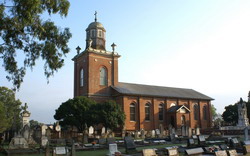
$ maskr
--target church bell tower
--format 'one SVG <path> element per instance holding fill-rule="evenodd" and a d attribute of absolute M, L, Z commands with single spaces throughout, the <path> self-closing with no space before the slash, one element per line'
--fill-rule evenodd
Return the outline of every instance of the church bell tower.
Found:
<path fill-rule="evenodd" d="M 74 97 L 79 96 L 86 96 L 91 98 L 97 101 L 101 101 L 108 100 L 112 99 L 111 92 L 111 87 L 109 86 L 114 86 L 118 84 L 118 59 L 120 56 L 115 50 L 115 43 L 112 44 L 112 51 L 106 51 L 106 31 L 103 25 L 99 22 L 97 22 L 97 13 L 95 12 L 95 17 L 94 22 L 89 24 L 86 30 L 86 46 L 85 50 L 81 52 L 81 48 L 77 46 L 77 55 L 72 59 L 74 62 Z"/>

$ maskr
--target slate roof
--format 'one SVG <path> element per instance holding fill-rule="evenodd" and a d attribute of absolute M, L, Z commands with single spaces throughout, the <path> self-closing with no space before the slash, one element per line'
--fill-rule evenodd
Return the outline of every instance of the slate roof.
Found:
<path fill-rule="evenodd" d="M 121 94 L 131 95 L 144 96 L 165 97 L 172 98 L 193 99 L 202 100 L 213 100 L 212 98 L 196 91 L 192 89 L 176 88 L 169 87 L 155 86 L 138 84 L 124 83 L 119 82 L 119 84 L 115 86 L 112 86 L 112 88 Z"/>

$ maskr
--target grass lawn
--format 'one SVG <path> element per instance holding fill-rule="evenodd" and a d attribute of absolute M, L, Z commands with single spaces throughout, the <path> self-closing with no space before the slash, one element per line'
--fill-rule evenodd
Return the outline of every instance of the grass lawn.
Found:
<path fill-rule="evenodd" d="M 76 152 L 76 156 L 106 156 L 104 155 L 108 154 L 109 150 L 107 149 L 100 149 L 102 150 L 97 149 L 99 150 L 86 151 L 82 151 Z M 162 148 L 172 146 L 177 146 L 182 144 L 162 144 L 162 145 L 146 146 L 142 147 L 138 147 L 136 148 L 139 152 L 143 150 L 141 149 L 152 148 Z M 44 156 L 44 152 L 43 154 L 30 154 L 26 156 Z M 118 150 L 123 153 L 125 153 L 125 148 L 119 148 Z M 4 156 L 5 155 L 0 153 L 0 156 Z M 21 155 L 24 156 L 26 155 Z"/>

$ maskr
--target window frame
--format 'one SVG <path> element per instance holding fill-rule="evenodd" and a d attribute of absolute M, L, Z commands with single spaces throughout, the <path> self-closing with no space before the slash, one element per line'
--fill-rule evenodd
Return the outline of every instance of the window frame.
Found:
<path fill-rule="evenodd" d="M 103 86 L 107 86 L 108 84 L 107 80 L 108 82 L 107 78 L 108 80 L 108 72 L 106 67 L 102 66 L 100 69 L 100 73 L 99 77 L 100 75 L 99 85 Z M 104 71 L 104 73 L 101 72 Z"/>
<path fill-rule="evenodd" d="M 130 106 L 130 113 L 129 111 L 130 115 L 130 121 L 136 121 L 136 104 L 135 103 L 131 103 Z M 133 111 L 131 111 L 132 108 Z"/>
<path fill-rule="evenodd" d="M 198 104 L 194 104 L 193 108 L 194 112 L 194 120 L 199 120 L 199 109 Z"/>
<path fill-rule="evenodd" d="M 150 121 L 150 112 L 151 114 L 150 107 L 150 103 L 146 103 L 145 106 L 145 121 Z"/>
<path fill-rule="evenodd" d="M 80 87 L 83 87 L 84 85 L 84 71 L 82 67 L 80 70 Z"/>
<path fill-rule="evenodd" d="M 164 119 L 164 104 L 162 103 L 160 103 L 158 107 L 158 112 L 159 110 L 158 114 L 159 113 L 158 115 L 159 121 L 163 121 Z"/>

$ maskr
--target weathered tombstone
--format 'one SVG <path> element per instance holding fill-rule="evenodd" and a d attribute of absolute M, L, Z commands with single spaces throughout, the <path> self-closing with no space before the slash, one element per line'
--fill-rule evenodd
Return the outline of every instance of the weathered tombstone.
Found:
<path fill-rule="evenodd" d="M 194 147 L 195 146 L 195 142 L 194 139 L 190 138 L 187 140 L 187 146 L 190 147 Z"/>
<path fill-rule="evenodd" d="M 238 156 L 238 155 L 235 149 L 232 149 L 227 151 L 228 152 L 228 156 Z"/>
<path fill-rule="evenodd" d="M 195 135 L 192 135 L 192 138 L 195 140 L 199 138 Z"/>
<path fill-rule="evenodd" d="M 203 135 L 199 135 L 198 138 L 198 145 L 201 146 L 205 146 L 206 142 L 205 137 Z"/>
<path fill-rule="evenodd" d="M 28 144 L 25 138 L 18 134 L 18 135 L 12 138 L 10 144 L 9 145 L 9 149 L 27 149 L 28 148 Z"/>
<path fill-rule="evenodd" d="M 57 155 L 66 155 L 67 154 L 67 150 L 66 147 L 54 147 L 54 154 Z"/>
<path fill-rule="evenodd" d="M 102 127 L 101 131 L 101 135 L 105 135 L 106 129 L 105 127 Z"/>
<path fill-rule="evenodd" d="M 154 138 L 155 138 L 155 130 L 152 130 L 151 133 L 152 134 L 151 137 Z"/>
<path fill-rule="evenodd" d="M 46 147 L 46 146 L 48 142 L 48 138 L 46 136 L 42 136 L 41 139 L 41 145 L 42 147 Z"/>
<path fill-rule="evenodd" d="M 169 148 L 171 149 L 167 149 L 168 156 L 179 156 L 179 153 L 177 148 Z"/>
<path fill-rule="evenodd" d="M 187 155 L 201 155 L 204 151 L 201 147 L 199 148 L 186 149 L 185 152 Z"/>
<path fill-rule="evenodd" d="M 155 151 L 155 149 L 143 149 L 142 154 L 144 156 L 156 156 L 157 155 Z"/>
<path fill-rule="evenodd" d="M 196 129 L 196 135 L 200 135 L 200 128 L 198 126 Z"/>
<path fill-rule="evenodd" d="M 250 153 L 250 145 L 243 145 L 243 154 L 245 155 L 249 153 Z"/>
<path fill-rule="evenodd" d="M 83 133 L 83 142 L 84 144 L 88 143 L 88 138 L 89 134 L 88 136 L 88 130 L 84 130 L 86 131 Z"/>
<path fill-rule="evenodd" d="M 135 152 L 136 151 L 136 147 L 134 143 L 134 139 L 133 141 L 132 137 L 124 137 L 124 141 L 126 152 L 127 153 Z"/>
<path fill-rule="evenodd" d="M 155 131 L 157 137 L 160 138 L 160 131 L 161 130 L 157 129 Z"/>
<path fill-rule="evenodd" d="M 88 131 L 89 136 L 92 136 L 94 134 L 94 130 L 93 126 L 90 126 L 89 129 L 89 133 Z"/>
<path fill-rule="evenodd" d="M 145 132 L 143 128 L 141 131 L 141 138 L 144 139 L 145 139 Z"/>
<path fill-rule="evenodd" d="M 188 126 L 188 137 L 191 137 L 192 135 L 192 131 L 191 127 Z"/>
<path fill-rule="evenodd" d="M 244 137 L 245 141 L 249 140 L 248 133 L 248 127 L 245 127 L 244 130 Z"/>
<path fill-rule="evenodd" d="M 126 130 L 124 128 L 122 131 L 122 137 L 123 139 L 126 135 Z"/>
<path fill-rule="evenodd" d="M 117 148 L 117 144 L 109 144 L 109 155 L 111 156 L 117 154 L 115 153 L 120 153 Z"/>
<path fill-rule="evenodd" d="M 185 126 L 182 126 L 181 129 L 181 134 L 182 136 L 186 136 L 186 131 Z"/>
<path fill-rule="evenodd" d="M 230 147 L 235 148 L 237 148 L 239 146 L 239 142 L 237 138 L 232 138 L 230 141 Z"/>
<path fill-rule="evenodd" d="M 30 135 L 29 136 L 30 130 L 30 128 L 27 123 L 22 129 L 21 132 L 22 136 L 27 140 L 28 140 Z"/>
<path fill-rule="evenodd" d="M 219 149 L 224 150 L 228 150 L 229 148 L 226 144 L 222 144 L 218 146 L 221 148 Z"/>
<path fill-rule="evenodd" d="M 215 156 L 227 156 L 227 152 L 224 150 L 220 150 L 222 151 L 215 151 Z"/>
<path fill-rule="evenodd" d="M 135 137 L 136 139 L 139 138 L 139 132 L 137 131 L 135 131 Z"/>

